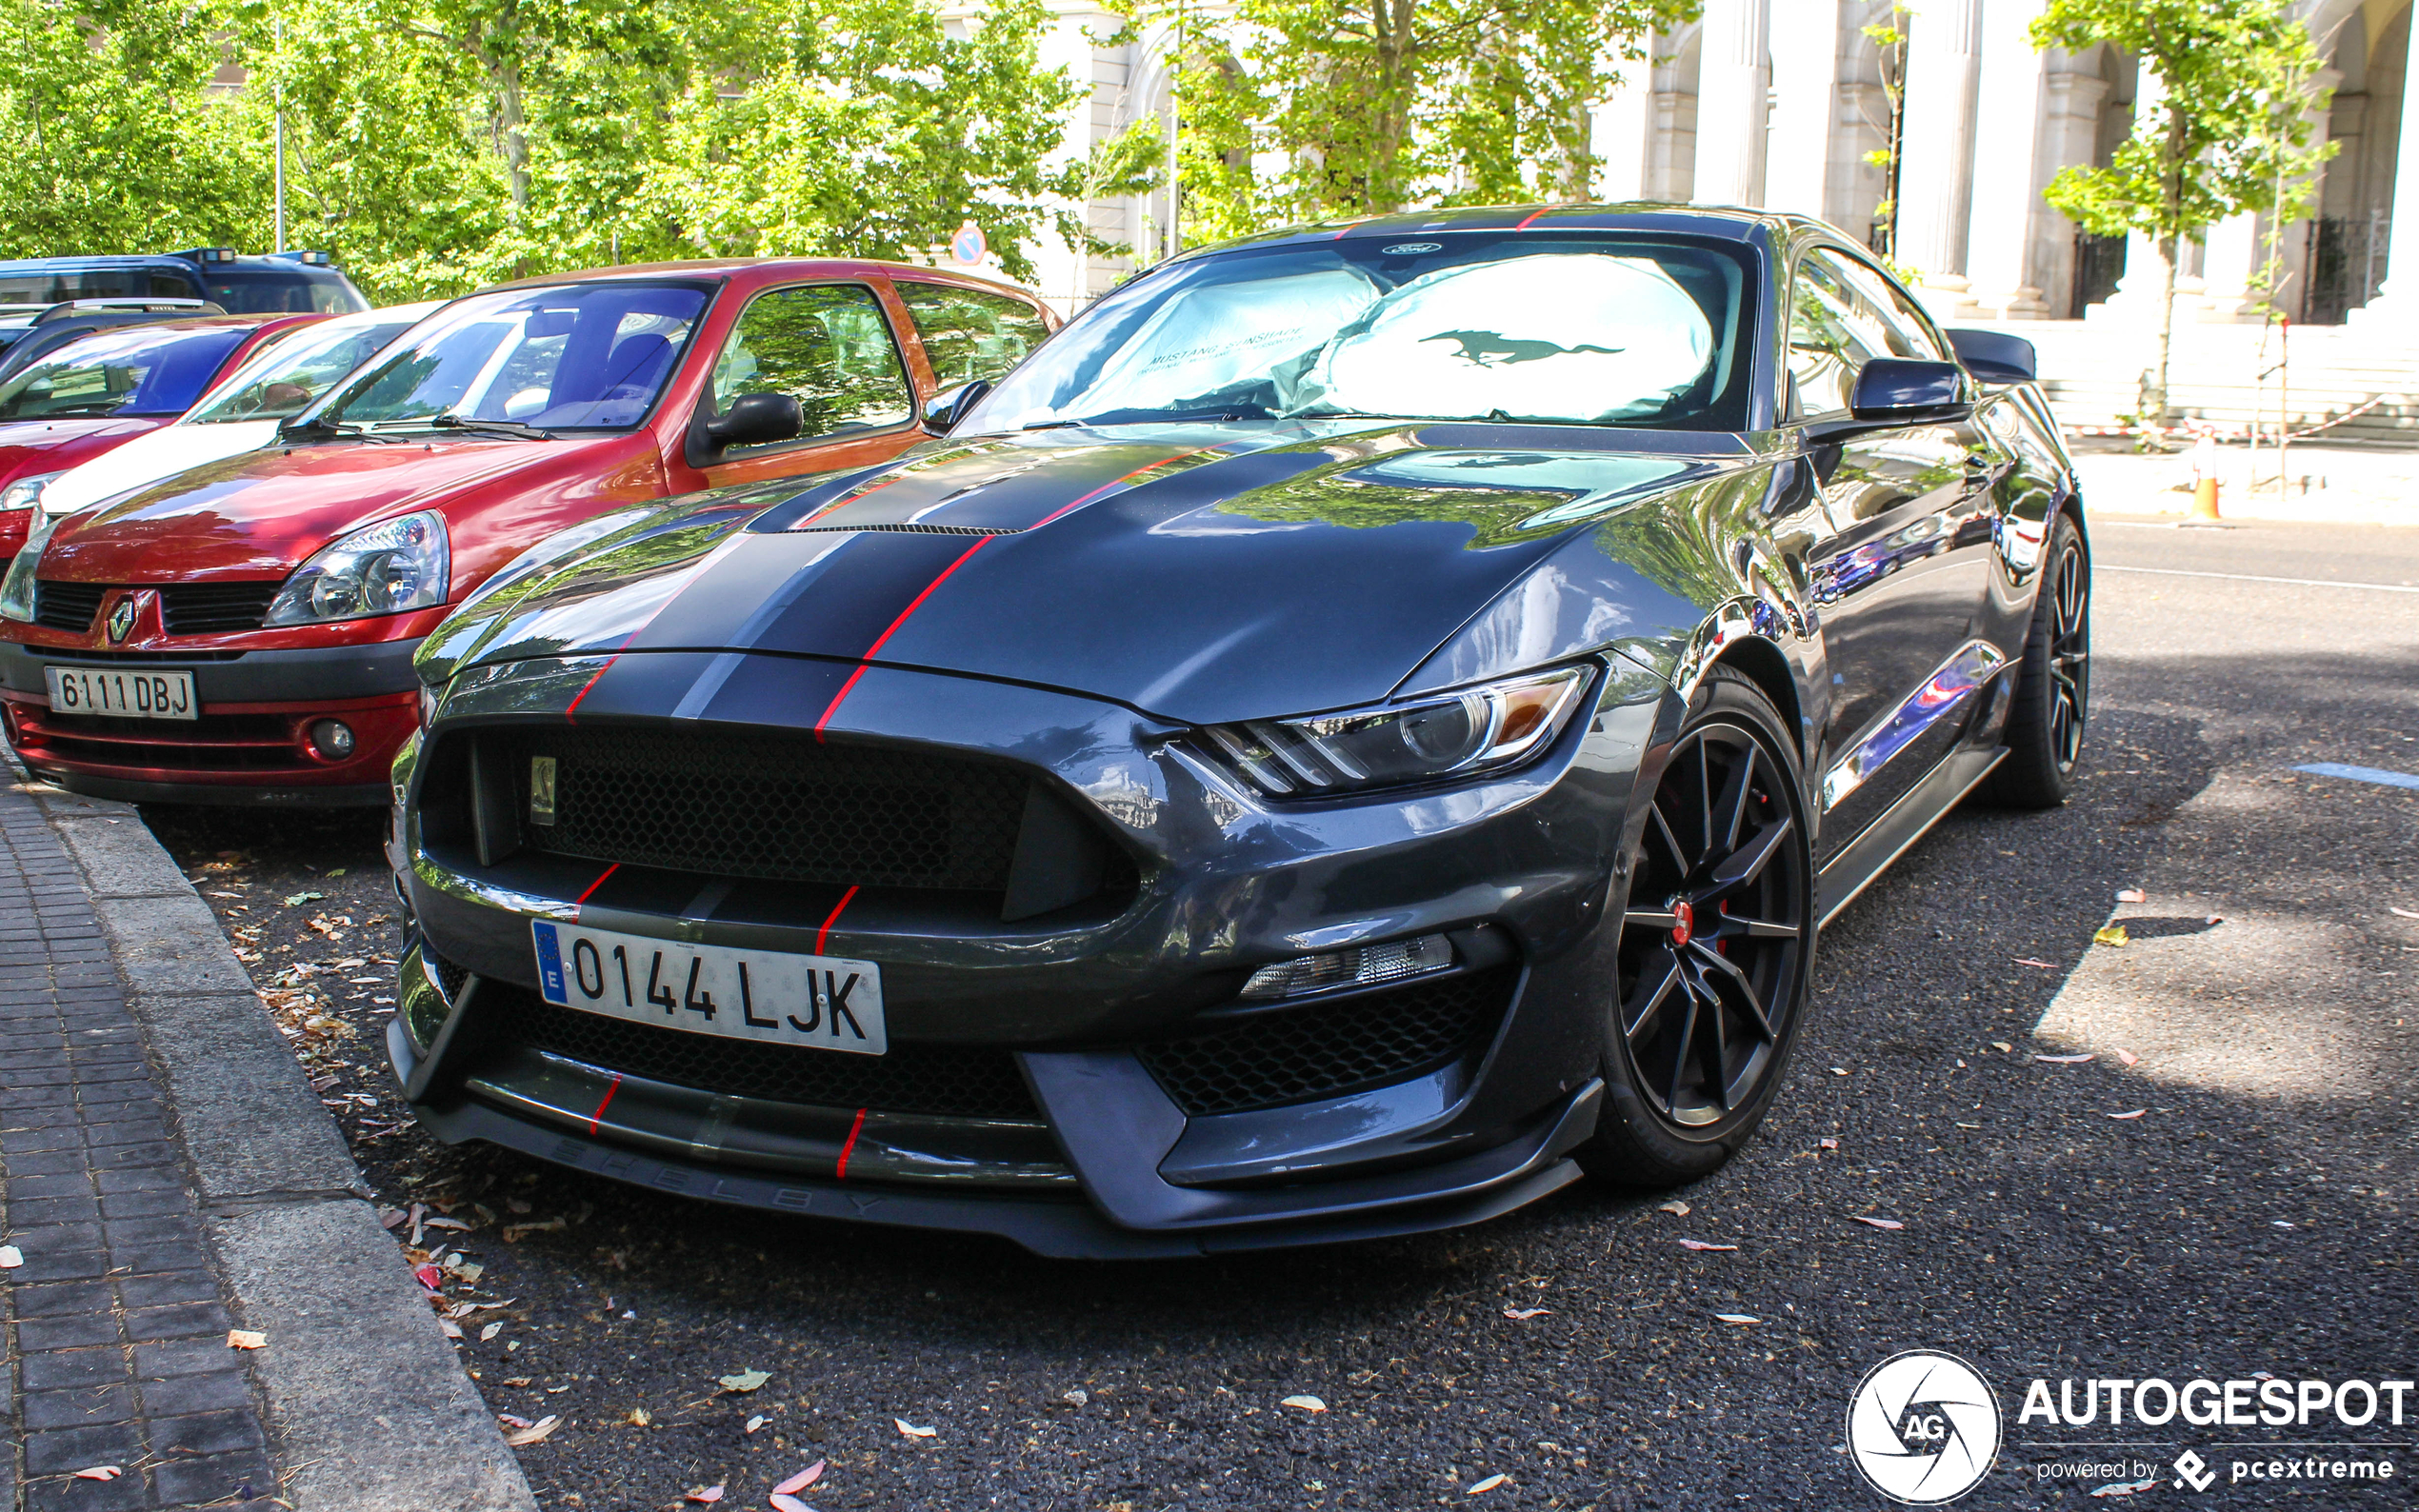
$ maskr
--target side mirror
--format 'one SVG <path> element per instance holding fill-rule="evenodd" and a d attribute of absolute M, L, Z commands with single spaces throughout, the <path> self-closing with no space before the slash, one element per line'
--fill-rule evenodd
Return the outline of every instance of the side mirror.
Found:
<path fill-rule="evenodd" d="M 2023 338 L 1995 331 L 1973 329 L 1950 329 L 1946 332 L 1951 348 L 1970 374 L 1984 383 L 2008 384 L 2036 381 L 2038 374 L 2037 353 L 2032 343 Z"/>
<path fill-rule="evenodd" d="M 804 429 L 804 413 L 798 399 L 787 394 L 762 392 L 738 395 L 725 415 L 710 419 L 701 416 L 690 448 L 692 465 L 714 458 L 731 448 L 764 445 L 798 437 Z"/>
<path fill-rule="evenodd" d="M 993 388 L 991 381 L 978 379 L 939 393 L 926 404 L 923 414 L 924 426 L 937 435 L 948 434 Z"/>
<path fill-rule="evenodd" d="M 1889 424 L 1958 418 L 1970 408 L 1966 373 L 1959 364 L 1898 358 L 1876 358 L 1866 363 L 1850 397 L 1850 412 L 1855 421 Z"/>

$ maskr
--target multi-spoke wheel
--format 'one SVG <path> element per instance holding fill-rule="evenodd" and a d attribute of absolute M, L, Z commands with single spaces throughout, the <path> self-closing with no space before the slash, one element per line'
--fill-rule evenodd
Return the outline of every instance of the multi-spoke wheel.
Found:
<path fill-rule="evenodd" d="M 1601 1172 L 1637 1184 L 1669 1185 L 1709 1173 L 1743 1143 L 1767 1107 L 1803 1014 L 1813 933 L 1811 870 L 1797 768 L 1779 718 L 1751 684 L 1719 669 L 1707 682 L 1658 778 L 1630 863 L 1627 909 L 1621 917 L 1606 1061 L 1613 1087 L 1588 1164 Z"/>
<path fill-rule="evenodd" d="M 2009 754 L 1993 774 L 1990 795 L 2002 802 L 2024 807 L 2053 807 L 2066 801 L 2082 749 L 2089 710 L 2090 567 L 2079 529 L 2062 513 L 2052 522 L 2037 592 L 2036 604 L 2004 739 Z"/>

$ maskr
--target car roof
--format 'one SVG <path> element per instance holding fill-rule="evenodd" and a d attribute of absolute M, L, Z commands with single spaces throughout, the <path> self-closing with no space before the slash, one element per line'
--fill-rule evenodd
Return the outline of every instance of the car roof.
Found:
<path fill-rule="evenodd" d="M 1810 217 L 1752 208 L 1640 201 L 1453 208 L 1406 211 L 1295 225 L 1185 251 L 1183 259 L 1239 249 L 1326 240 L 1360 239 L 1421 233 L 1519 230 L 1620 230 L 1689 233 L 1745 243 L 1775 232 L 1793 235 L 1824 225 Z"/>
<path fill-rule="evenodd" d="M 840 258 L 730 258 L 671 261 L 560 272 L 490 286 L 479 292 L 629 279 L 697 278 L 726 279 L 738 274 L 761 274 L 764 283 L 790 276 L 840 277 L 877 275 L 919 281 L 964 282 L 1038 300 L 1033 291 L 1001 280 L 950 269 L 937 269 L 882 260 Z"/>

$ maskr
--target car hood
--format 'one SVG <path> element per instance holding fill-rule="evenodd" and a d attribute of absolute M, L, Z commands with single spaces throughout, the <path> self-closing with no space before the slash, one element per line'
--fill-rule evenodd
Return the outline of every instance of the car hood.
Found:
<path fill-rule="evenodd" d="M 70 417 L 48 420 L 36 419 L 0 424 L 0 486 L 25 476 L 65 470 L 166 425 L 167 417 Z"/>
<path fill-rule="evenodd" d="M 257 449 L 274 440 L 279 421 L 271 419 L 205 424 L 169 424 L 128 440 L 109 451 L 74 467 L 45 487 L 41 502 L 46 514 L 61 516 L 81 511 L 131 489 L 153 484 L 202 465 Z"/>
<path fill-rule="evenodd" d="M 198 466 L 111 499 L 90 513 L 63 522 L 44 552 L 42 576 L 58 580 L 130 584 L 284 574 L 346 531 L 389 516 L 441 506 L 520 469 L 545 467 L 600 443 L 469 439 L 428 442 L 414 440 L 377 444 L 317 444 L 250 450 Z"/>
<path fill-rule="evenodd" d="M 699 494 L 608 517 L 545 544 L 470 598 L 423 647 L 422 674 L 435 682 L 472 663 L 597 652 L 730 649 L 865 661 L 982 676 L 1097 695 L 1178 723 L 1203 723 L 1380 702 L 1454 632 L 1541 566 L 1570 533 L 1749 462 L 1739 438 L 1566 428 L 1332 423 L 1043 431 L 933 444 L 870 471 Z"/>

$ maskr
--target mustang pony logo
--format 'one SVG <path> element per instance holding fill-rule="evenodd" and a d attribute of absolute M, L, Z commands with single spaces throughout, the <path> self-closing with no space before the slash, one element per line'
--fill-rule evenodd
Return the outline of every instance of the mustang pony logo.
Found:
<path fill-rule="evenodd" d="M 1477 367 L 1493 368 L 1541 360 L 1553 356 L 1587 352 L 1616 354 L 1624 349 L 1584 344 L 1567 348 L 1544 341 L 1509 339 L 1491 331 L 1455 330 L 1422 338 L 1421 342 L 1454 341 L 1461 347 L 1456 355 Z"/>

